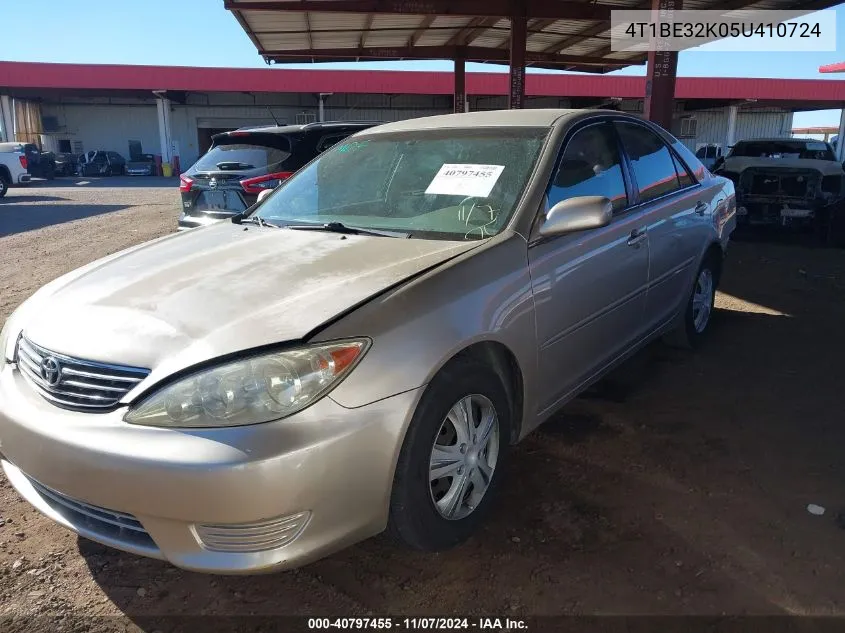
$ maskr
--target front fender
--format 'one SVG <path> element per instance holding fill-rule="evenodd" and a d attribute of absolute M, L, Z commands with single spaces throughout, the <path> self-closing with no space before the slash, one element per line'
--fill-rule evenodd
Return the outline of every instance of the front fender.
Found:
<path fill-rule="evenodd" d="M 493 239 L 486 245 L 470 252 L 390 292 L 376 298 L 319 332 L 312 340 L 319 341 L 358 336 L 369 336 L 374 343 L 366 356 L 350 375 L 331 392 L 331 398 L 343 406 L 354 408 L 426 385 L 448 361 L 468 346 L 483 341 L 499 342 L 512 352 L 522 373 L 524 386 L 523 403 L 537 403 L 533 389 L 537 367 L 537 349 L 533 298 L 527 264 L 527 244 L 521 236 L 514 233 Z M 525 407 L 522 419 L 527 423 L 535 415 Z"/>

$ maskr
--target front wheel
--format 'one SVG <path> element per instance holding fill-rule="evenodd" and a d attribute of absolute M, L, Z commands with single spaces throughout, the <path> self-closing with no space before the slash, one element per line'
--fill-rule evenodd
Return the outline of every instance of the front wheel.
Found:
<path fill-rule="evenodd" d="M 388 531 L 395 537 L 414 548 L 427 551 L 439 551 L 455 546 L 468 538 L 477 528 L 488 511 L 501 481 L 508 450 L 512 417 L 506 392 L 498 375 L 485 363 L 469 358 L 461 358 L 451 363 L 431 382 L 419 404 L 406 435 L 397 465 L 391 497 Z"/>

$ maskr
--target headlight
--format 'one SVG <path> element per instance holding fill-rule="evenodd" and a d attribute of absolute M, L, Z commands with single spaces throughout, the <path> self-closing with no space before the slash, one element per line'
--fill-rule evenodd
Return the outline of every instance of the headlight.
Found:
<path fill-rule="evenodd" d="M 367 338 L 321 344 L 247 358 L 193 374 L 159 390 L 129 410 L 124 419 L 129 423 L 165 427 L 227 427 L 262 423 L 290 416 L 310 405 L 325 395 L 351 370 L 364 354 L 369 344 Z"/>

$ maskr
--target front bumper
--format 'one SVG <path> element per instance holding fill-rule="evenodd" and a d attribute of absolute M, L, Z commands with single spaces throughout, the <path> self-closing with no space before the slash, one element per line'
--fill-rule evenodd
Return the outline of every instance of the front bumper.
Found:
<path fill-rule="evenodd" d="M 163 559 L 185 569 L 216 573 L 258 573 L 297 567 L 378 533 L 385 528 L 394 468 L 404 433 L 422 389 L 411 391 L 356 409 L 346 409 L 327 397 L 292 417 L 276 422 L 237 428 L 173 430 L 129 425 L 121 420 L 126 408 L 102 414 L 80 413 L 57 408 L 36 394 L 13 364 L 5 364 L 0 372 L 0 455 L 4 472 L 17 491 L 43 514 L 84 537 L 136 554 Z"/>

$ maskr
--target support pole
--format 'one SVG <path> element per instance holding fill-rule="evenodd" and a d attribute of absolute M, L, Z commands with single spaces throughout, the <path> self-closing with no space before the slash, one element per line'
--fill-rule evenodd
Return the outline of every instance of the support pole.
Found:
<path fill-rule="evenodd" d="M 678 51 L 658 50 L 650 50 L 648 54 L 646 88 L 644 104 L 644 114 L 647 119 L 660 125 L 671 132 L 674 107 L 674 97 Z M 682 0 L 651 0 L 651 8 L 655 20 L 660 16 L 670 16 L 674 11 L 682 9 Z"/>
<path fill-rule="evenodd" d="M 454 63 L 454 113 L 461 113 L 467 111 L 467 102 L 465 80 L 465 60 L 462 58 L 455 58 Z"/>
<path fill-rule="evenodd" d="M 157 102 L 158 122 L 162 163 L 170 163 L 172 158 L 172 137 L 170 119 L 170 100 L 161 96 L 157 96 Z"/>
<path fill-rule="evenodd" d="M 519 109 L 524 108 L 525 98 L 525 66 L 527 31 L 527 19 L 525 14 L 511 16 L 510 66 L 510 94 L 509 105 L 510 109 Z"/>
<path fill-rule="evenodd" d="M 726 135 L 724 152 L 727 153 L 727 150 L 736 143 L 736 125 L 739 106 L 733 105 L 728 107 L 728 120 L 727 135 Z"/>
<path fill-rule="evenodd" d="M 840 119 L 837 142 L 836 153 L 837 159 L 840 163 L 845 161 L 845 107 L 840 112 Z"/>

